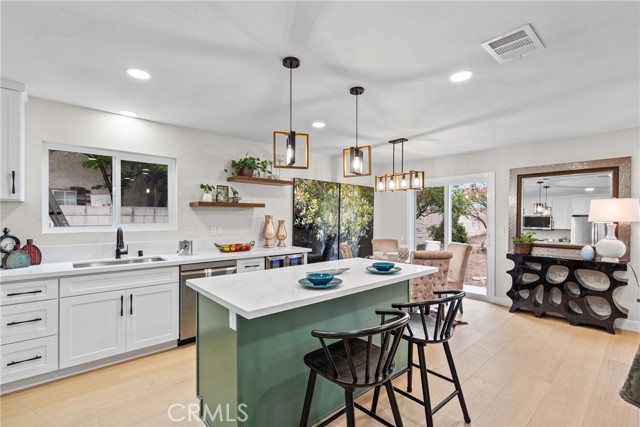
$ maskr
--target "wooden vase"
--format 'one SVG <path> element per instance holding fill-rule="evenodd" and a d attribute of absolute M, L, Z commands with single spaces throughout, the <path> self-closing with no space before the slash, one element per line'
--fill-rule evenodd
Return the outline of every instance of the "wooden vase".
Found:
<path fill-rule="evenodd" d="M 278 225 L 276 233 L 276 236 L 278 240 L 278 242 L 277 246 L 280 247 L 285 247 L 286 245 L 285 241 L 287 237 L 287 234 L 285 226 L 285 220 L 278 220 Z"/>
<path fill-rule="evenodd" d="M 265 240 L 264 248 L 273 248 L 273 240 L 276 235 L 273 224 L 273 220 L 272 215 L 265 215 L 265 222 L 263 230 L 263 237 Z"/>

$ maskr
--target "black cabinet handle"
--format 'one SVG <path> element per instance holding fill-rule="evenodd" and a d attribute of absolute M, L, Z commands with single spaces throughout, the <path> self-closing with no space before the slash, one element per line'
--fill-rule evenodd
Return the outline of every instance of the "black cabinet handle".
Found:
<path fill-rule="evenodd" d="M 133 313 L 133 294 L 130 294 L 130 315 L 134 314 Z"/>
<path fill-rule="evenodd" d="M 12 194 L 15 194 L 16 190 L 15 192 L 15 171 L 12 171 Z"/>
<path fill-rule="evenodd" d="M 10 366 L 26 362 L 40 359 L 43 357 L 41 356 L 35 356 L 35 357 L 28 359 L 17 361 L 13 361 L 7 364 L 6 366 Z"/>
<path fill-rule="evenodd" d="M 7 326 L 11 326 L 26 323 L 37 322 L 42 320 L 42 318 L 34 318 L 34 319 L 22 321 L 16 321 L 8 323 L 7 322 Z"/>
<path fill-rule="evenodd" d="M 120 314 L 122 318 L 123 315 L 123 311 L 124 297 L 125 296 L 121 295 L 121 307 Z"/>
<path fill-rule="evenodd" d="M 33 291 L 21 292 L 15 293 L 11 293 L 7 294 L 8 297 L 15 296 L 19 295 L 32 294 L 42 293 L 44 291 L 40 290 L 37 290 Z"/>

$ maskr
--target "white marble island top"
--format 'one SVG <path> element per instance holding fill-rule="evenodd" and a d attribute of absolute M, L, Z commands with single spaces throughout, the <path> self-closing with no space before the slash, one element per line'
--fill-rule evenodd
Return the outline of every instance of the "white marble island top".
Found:
<path fill-rule="evenodd" d="M 197 279 L 187 281 L 187 285 L 204 296 L 246 319 L 253 319 L 284 311 L 322 302 L 411 279 L 436 272 L 438 268 L 408 264 L 396 264 L 402 269 L 399 273 L 385 275 L 368 273 L 364 268 L 372 264 L 372 259 L 354 258 L 246 273 L 239 275 L 228 275 Z M 307 289 L 299 284 L 297 280 L 305 278 L 307 272 L 333 269 L 349 267 L 349 270 L 337 276 L 344 283 L 331 289 Z"/>

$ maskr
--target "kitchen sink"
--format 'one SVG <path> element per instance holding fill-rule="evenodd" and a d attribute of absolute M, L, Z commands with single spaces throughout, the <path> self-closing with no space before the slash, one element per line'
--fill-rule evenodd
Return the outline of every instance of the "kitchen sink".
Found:
<path fill-rule="evenodd" d="M 166 259 L 159 257 L 144 257 L 142 258 L 119 259 L 109 260 L 100 260 L 84 262 L 74 263 L 72 268 L 87 268 L 91 267 L 114 266 L 123 265 L 138 264 L 158 262 L 162 261 L 166 261 Z"/>

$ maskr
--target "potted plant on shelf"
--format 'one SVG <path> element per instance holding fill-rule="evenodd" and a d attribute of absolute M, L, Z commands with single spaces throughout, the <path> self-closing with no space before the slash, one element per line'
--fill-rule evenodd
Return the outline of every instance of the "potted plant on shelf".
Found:
<path fill-rule="evenodd" d="M 271 162 L 267 160 L 263 160 L 259 157 L 250 157 L 247 153 L 244 157 L 238 160 L 231 160 L 231 170 L 225 168 L 224 172 L 232 175 L 245 176 L 249 177 L 253 176 L 254 171 L 267 175 L 271 173 L 269 167 Z"/>
<path fill-rule="evenodd" d="M 241 198 L 237 189 L 235 189 L 232 185 L 230 188 L 233 195 L 231 198 L 230 202 L 233 203 L 240 203 L 238 202 L 242 199 Z"/>
<path fill-rule="evenodd" d="M 205 202 L 212 202 L 212 196 L 211 192 L 213 191 L 214 186 L 204 183 L 200 183 L 200 187 L 203 191 L 204 192 L 202 200 Z"/>
<path fill-rule="evenodd" d="M 534 241 L 533 236 L 536 233 L 531 231 L 523 234 L 517 235 L 512 238 L 514 246 L 513 250 L 515 254 L 521 254 L 528 255 L 531 250 L 531 245 Z"/>

